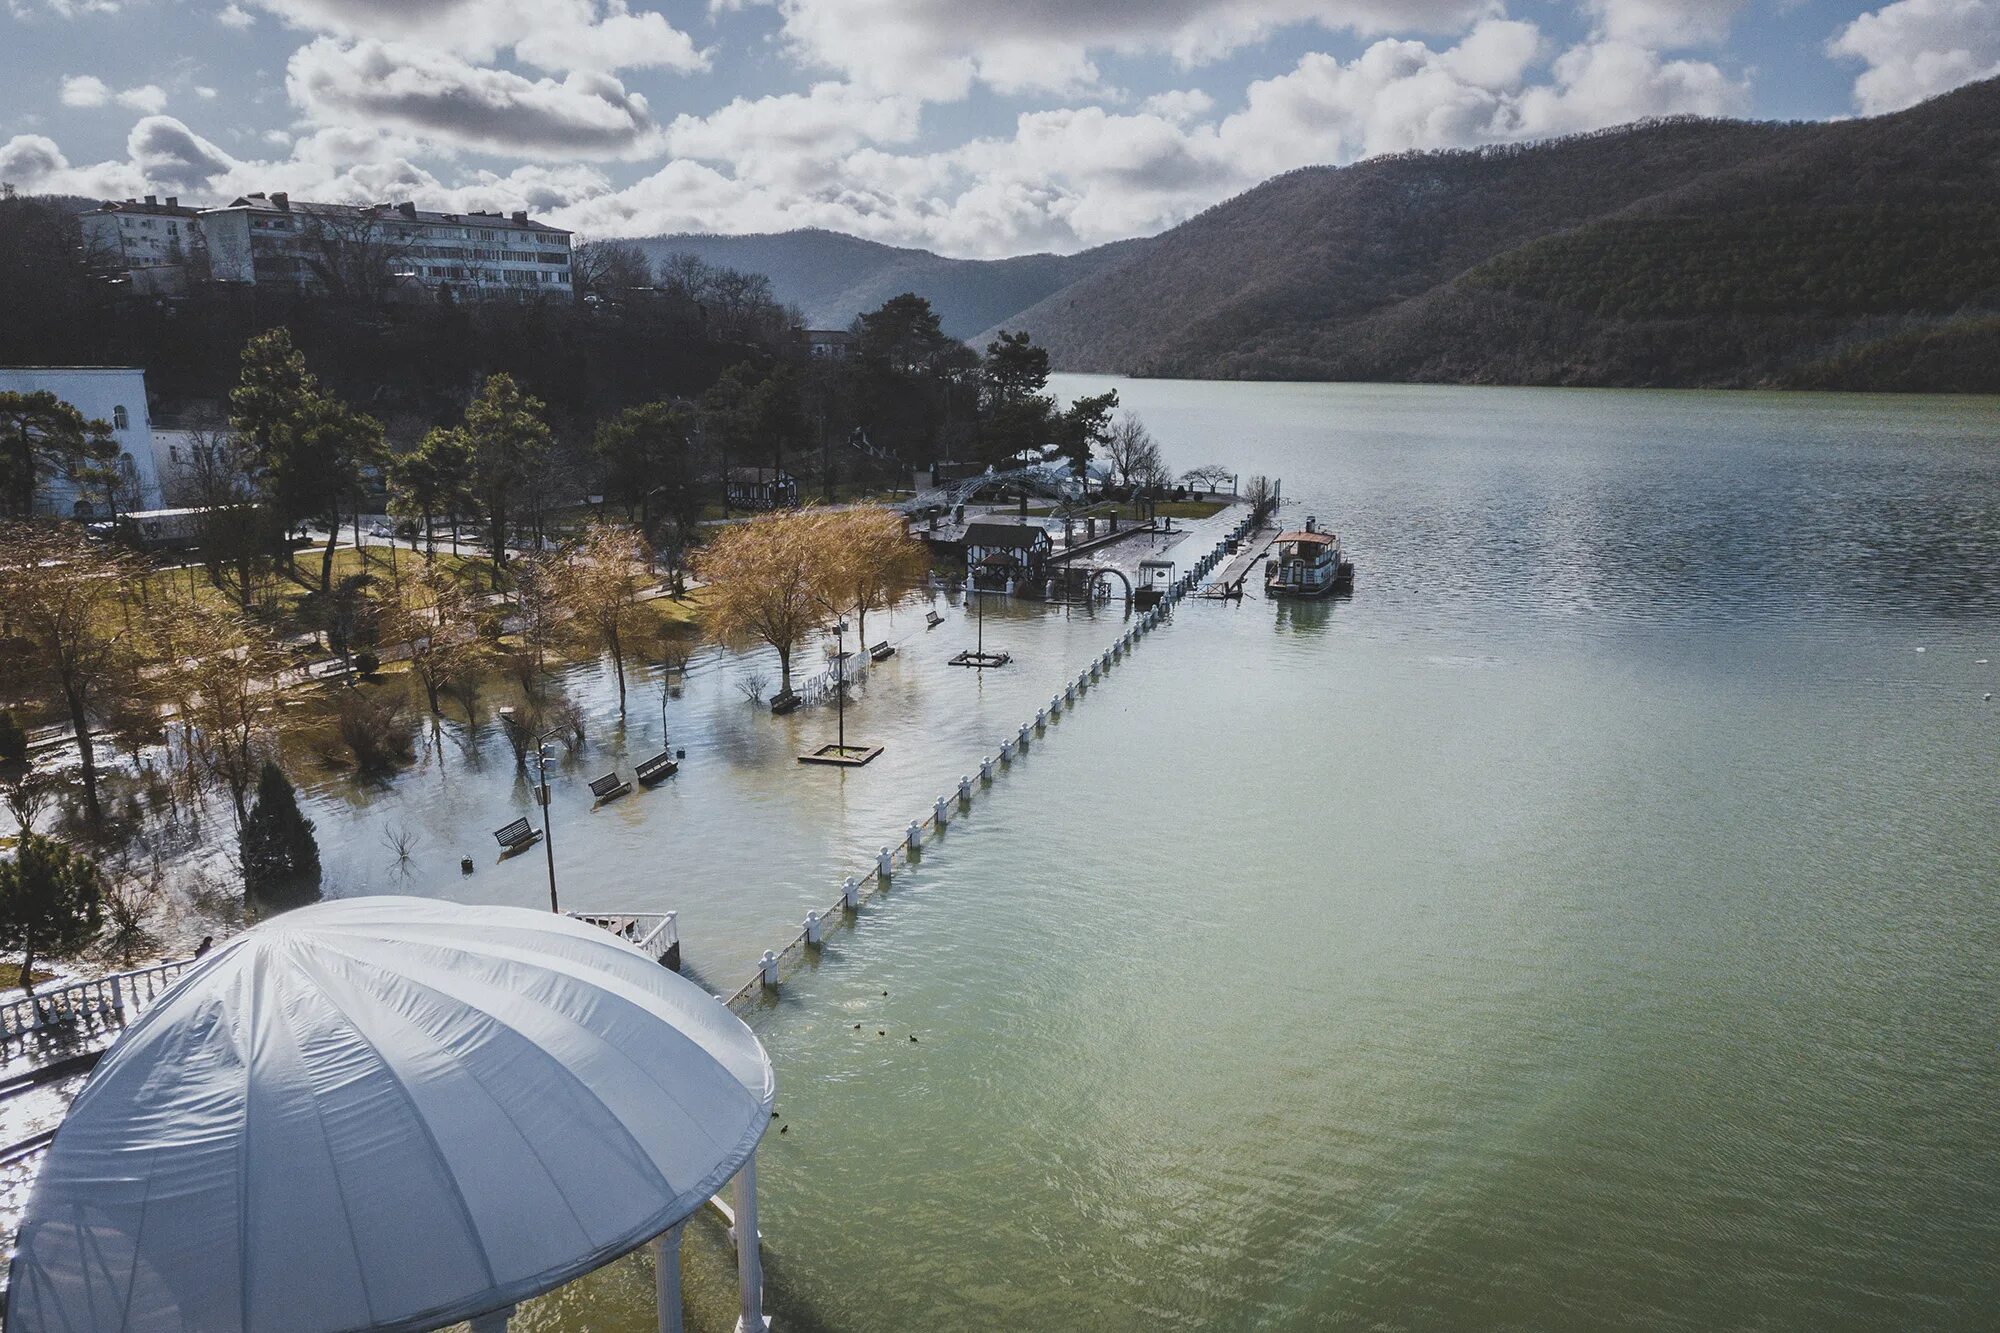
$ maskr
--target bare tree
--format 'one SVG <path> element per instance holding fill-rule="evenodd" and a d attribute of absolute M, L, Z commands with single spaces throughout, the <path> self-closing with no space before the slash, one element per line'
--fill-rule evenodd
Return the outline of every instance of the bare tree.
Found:
<path fill-rule="evenodd" d="M 3 660 L 9 676 L 41 688 L 46 699 L 71 722 L 78 750 L 88 814 L 93 825 L 102 820 L 92 726 L 117 691 L 137 685 L 137 659 L 121 607 L 125 589 L 140 578 L 139 566 L 127 556 L 93 542 L 73 527 L 14 524 L 0 530 L 0 615 L 9 629 Z"/>
<path fill-rule="evenodd" d="M 625 646 L 641 590 L 646 586 L 647 554 L 643 540 L 628 529 L 592 519 L 586 526 L 582 539 L 571 549 L 561 577 L 564 598 L 573 616 L 572 624 L 581 630 L 588 643 L 610 654 L 617 679 L 621 716 L 626 703 Z"/>
<path fill-rule="evenodd" d="M 571 265 L 573 288 L 579 296 L 614 297 L 636 289 L 648 289 L 654 285 L 652 268 L 644 252 L 635 243 L 619 240 L 595 240 L 580 243 L 573 248 Z"/>
<path fill-rule="evenodd" d="M 1180 475 L 1180 483 L 1191 490 L 1217 491 L 1223 483 L 1230 481 L 1234 474 L 1231 469 L 1223 465 L 1211 463 L 1188 469 Z"/>
<path fill-rule="evenodd" d="M 394 290 L 408 280 L 414 234 L 411 227 L 394 222 L 379 209 L 300 209 L 293 210 L 299 218 L 300 259 L 321 289 L 332 299 L 367 305 L 383 305 Z"/>
<path fill-rule="evenodd" d="M 1165 470 L 1159 449 L 1144 424 L 1134 415 L 1128 412 L 1120 415 L 1112 425 L 1106 437 L 1104 446 L 1109 464 L 1120 484 L 1129 487 L 1138 478 L 1157 474 Z"/>

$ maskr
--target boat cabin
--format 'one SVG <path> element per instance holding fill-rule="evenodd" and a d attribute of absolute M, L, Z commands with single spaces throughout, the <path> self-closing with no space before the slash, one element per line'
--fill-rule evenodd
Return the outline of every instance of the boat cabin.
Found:
<path fill-rule="evenodd" d="M 1304 529 L 1284 532 L 1276 538 L 1266 577 L 1266 594 L 1281 596 L 1320 596 L 1334 591 L 1343 579 L 1351 576 L 1352 566 L 1343 560 L 1339 540 L 1335 534 L 1318 530 L 1315 517 L 1308 517 Z"/>

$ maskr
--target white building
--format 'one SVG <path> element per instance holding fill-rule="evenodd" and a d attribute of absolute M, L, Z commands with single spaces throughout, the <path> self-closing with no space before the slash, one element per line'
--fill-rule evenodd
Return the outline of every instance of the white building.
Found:
<path fill-rule="evenodd" d="M 142 369 L 127 367 L 0 367 L 0 392 L 27 393 L 46 391 L 79 410 L 86 421 L 104 420 L 121 449 L 120 469 L 124 476 L 117 499 L 119 509 L 151 508 L 160 502 L 160 479 Z M 65 477 L 43 478 L 34 502 L 37 512 L 90 517 L 107 513 L 110 499 L 100 490 L 81 491 Z"/>
<path fill-rule="evenodd" d="M 82 214 L 79 221 L 89 255 L 95 262 L 130 270 L 186 264 L 201 247 L 200 210 L 180 204 L 177 197 L 169 196 L 163 202 L 150 194 L 143 199 L 104 203 L 96 210 Z"/>
<path fill-rule="evenodd" d="M 284 192 L 250 194 L 199 215 L 212 277 L 217 281 L 306 291 L 328 286 L 328 277 L 381 291 L 408 286 L 468 299 L 570 297 L 572 293 L 570 233 L 530 220 L 525 212 L 452 214 L 421 211 L 409 203 L 356 206 L 293 202 Z"/>

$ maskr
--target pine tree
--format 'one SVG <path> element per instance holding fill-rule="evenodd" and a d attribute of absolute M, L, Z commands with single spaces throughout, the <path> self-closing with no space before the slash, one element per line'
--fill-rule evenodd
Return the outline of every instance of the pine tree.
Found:
<path fill-rule="evenodd" d="M 309 900 L 317 896 L 321 870 L 313 822 L 300 812 L 294 788 L 275 762 L 266 761 L 260 774 L 257 796 L 239 834 L 239 851 L 247 896 L 273 902 L 292 899 Z"/>
<path fill-rule="evenodd" d="M 29 832 L 22 834 L 12 861 L 0 862 L 0 947 L 19 949 L 23 955 L 20 974 L 21 988 L 32 991 L 32 967 L 38 955 L 63 958 L 80 952 L 97 936 L 101 923 L 103 884 L 97 864 L 89 857 L 52 838 Z"/>

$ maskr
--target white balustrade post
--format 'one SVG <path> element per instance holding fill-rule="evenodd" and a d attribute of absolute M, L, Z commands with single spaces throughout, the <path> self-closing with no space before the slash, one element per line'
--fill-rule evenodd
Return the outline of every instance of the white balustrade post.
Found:
<path fill-rule="evenodd" d="M 941 830 L 947 825 L 947 802 L 945 797 L 939 796 L 934 803 L 933 817 L 937 828 Z"/>
<path fill-rule="evenodd" d="M 811 946 L 818 946 L 822 944 L 822 926 L 820 918 L 816 911 L 809 911 L 806 915 L 804 922 L 804 934 L 806 943 Z"/>
<path fill-rule="evenodd" d="M 877 877 L 886 881 L 892 877 L 893 854 L 890 848 L 884 847 L 879 850 L 877 861 Z"/>
<path fill-rule="evenodd" d="M 656 1312 L 659 1333 L 683 1333 L 683 1315 L 681 1280 L 681 1241 L 685 1222 L 676 1224 L 653 1241 L 656 1267 Z"/>
<path fill-rule="evenodd" d="M 907 826 L 905 838 L 906 845 L 911 852 L 919 850 L 921 846 L 921 828 L 918 822 L 913 821 Z"/>
<path fill-rule="evenodd" d="M 735 1219 L 739 1275 L 740 1315 L 736 1333 L 760 1333 L 770 1325 L 761 1310 L 761 1259 L 755 1195 L 755 1151 L 735 1177 Z"/>
<path fill-rule="evenodd" d="M 848 877 L 843 881 L 842 890 L 842 900 L 843 906 L 849 909 L 857 909 L 859 902 L 859 881 L 853 877 Z"/>
<path fill-rule="evenodd" d="M 958 792 L 960 800 L 964 802 L 969 802 L 973 796 L 971 777 L 962 775 L 959 785 Z"/>
<path fill-rule="evenodd" d="M 988 757 L 982 759 L 980 767 L 980 775 L 983 781 L 991 782 L 993 774 L 994 762 L 992 758 Z"/>
<path fill-rule="evenodd" d="M 760 960 L 760 980 L 766 988 L 775 988 L 779 985 L 778 960 L 774 952 L 766 949 Z"/>
<path fill-rule="evenodd" d="M 1029 746 L 1032 729 L 1032 724 L 1023 724 L 1018 733 L 1018 745 L 1020 750 L 1025 751 Z"/>

